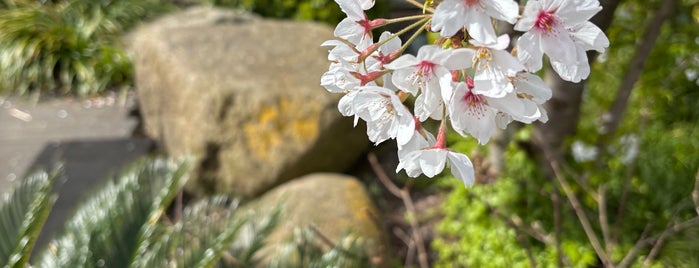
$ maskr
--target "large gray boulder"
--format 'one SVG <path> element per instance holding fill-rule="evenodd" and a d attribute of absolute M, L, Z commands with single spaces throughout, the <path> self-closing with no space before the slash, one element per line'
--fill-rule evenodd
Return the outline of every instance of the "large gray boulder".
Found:
<path fill-rule="evenodd" d="M 253 197 L 289 179 L 313 172 L 347 170 L 369 146 L 363 128 L 353 128 L 351 118 L 342 118 L 336 107 L 339 96 L 327 92 L 319 86 L 320 76 L 328 68 L 327 50 L 318 46 L 324 41 L 332 38 L 332 29 L 321 24 L 262 19 L 246 13 L 212 8 L 198 7 L 165 17 L 142 27 L 131 35 L 132 51 L 135 56 L 136 85 L 146 133 L 160 142 L 166 153 L 176 156 L 189 153 L 199 159 L 200 163 L 196 178 L 186 187 L 195 194 L 224 193 L 246 198 Z"/>
<path fill-rule="evenodd" d="M 252 213 L 253 223 L 271 214 L 277 207 L 281 205 L 280 221 L 266 241 L 266 247 L 262 249 L 261 254 L 266 261 L 278 259 L 285 260 L 294 259 L 294 250 L 289 251 L 284 245 L 295 236 L 295 231 L 313 227 L 325 238 L 334 243 L 346 242 L 351 240 L 361 244 L 374 262 L 381 263 L 387 260 L 387 239 L 382 228 L 377 220 L 380 218 L 379 212 L 363 184 L 355 178 L 350 176 L 330 173 L 315 173 L 298 178 L 279 186 L 240 208 L 242 212 Z M 325 245 L 320 237 L 314 243 Z"/>

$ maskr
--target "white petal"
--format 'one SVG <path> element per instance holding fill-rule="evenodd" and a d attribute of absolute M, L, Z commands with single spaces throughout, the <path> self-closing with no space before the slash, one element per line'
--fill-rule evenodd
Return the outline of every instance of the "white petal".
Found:
<path fill-rule="evenodd" d="M 592 23 L 587 21 L 577 25 L 573 29 L 573 36 L 576 43 L 586 50 L 596 50 L 602 54 L 609 45 L 609 41 L 605 34 L 595 25 Z"/>
<path fill-rule="evenodd" d="M 364 28 L 361 26 L 354 20 L 350 18 L 345 18 L 337 25 L 334 31 L 334 36 L 347 40 L 355 44 L 359 43 L 363 39 L 364 33 Z"/>
<path fill-rule="evenodd" d="M 420 61 L 414 56 L 409 54 L 403 54 L 403 55 L 399 57 L 391 63 L 384 65 L 385 68 L 395 70 L 402 69 L 410 67 L 417 65 Z"/>
<path fill-rule="evenodd" d="M 339 5 L 341 9 L 348 17 L 348 19 L 355 21 L 361 20 L 365 18 L 363 9 L 362 8 L 359 3 L 355 0 L 335 0 L 335 2 Z"/>
<path fill-rule="evenodd" d="M 460 48 L 458 49 L 449 50 L 450 55 L 442 63 L 443 66 L 450 70 L 456 70 L 465 69 L 471 66 L 472 60 L 475 54 L 475 50 L 468 48 Z"/>
<path fill-rule="evenodd" d="M 413 69 L 402 68 L 404 69 L 399 69 L 395 71 L 391 77 L 391 80 L 396 87 L 403 91 L 416 95 L 418 94 L 419 88 L 417 85 L 413 84 L 411 77 L 414 71 Z"/>
<path fill-rule="evenodd" d="M 555 72 L 558 73 L 561 78 L 565 80 L 577 83 L 584 79 L 588 77 L 590 73 L 590 67 L 587 58 L 586 54 L 583 49 L 578 47 L 576 50 L 577 59 L 576 63 L 572 64 L 567 64 L 563 62 L 551 60 L 551 64 Z"/>
<path fill-rule="evenodd" d="M 517 92 L 525 93 L 532 96 L 532 101 L 541 104 L 548 100 L 552 97 L 552 92 L 548 85 L 538 76 L 527 72 L 523 72 L 518 74 L 514 82 Z"/>
<path fill-rule="evenodd" d="M 536 21 L 538 13 L 543 9 L 541 1 L 527 1 L 524 11 L 523 10 L 522 18 L 515 24 L 514 29 L 518 31 L 525 32 L 530 30 L 534 25 Z"/>
<path fill-rule="evenodd" d="M 470 10 L 468 14 L 470 18 L 467 22 L 466 27 L 469 35 L 474 39 L 483 44 L 492 44 L 497 41 L 497 37 L 493 28 L 491 20 L 489 16 L 476 10 Z"/>
<path fill-rule="evenodd" d="M 541 47 L 545 54 L 549 56 L 550 60 L 562 62 L 568 64 L 575 64 L 575 44 L 567 30 L 560 26 L 554 26 L 552 31 L 550 33 L 541 35 Z"/>
<path fill-rule="evenodd" d="M 526 32 L 518 39 L 517 46 L 517 54 L 518 58 L 523 65 L 531 72 L 536 72 L 542 68 L 542 60 L 543 54 L 540 47 L 540 38 L 538 35 L 531 32 Z"/>
<path fill-rule="evenodd" d="M 457 178 L 463 181 L 466 186 L 470 186 L 474 185 L 475 177 L 473 165 L 469 158 L 466 155 L 454 152 L 449 152 L 448 155 L 449 164 L 452 174 Z"/>
<path fill-rule="evenodd" d="M 486 7 L 485 10 L 488 15 L 496 19 L 506 21 L 513 25 L 517 21 L 517 17 L 519 13 L 519 5 L 515 1 L 509 0 L 480 0 L 484 2 Z"/>
<path fill-rule="evenodd" d="M 591 18 L 602 9 L 598 0 L 580 0 L 576 1 L 562 1 L 561 6 L 557 9 L 556 14 L 558 16 L 563 20 L 565 24 L 570 26 L 578 24 L 587 21 Z"/>
<path fill-rule="evenodd" d="M 422 151 L 419 160 L 420 166 L 423 172 L 427 177 L 431 178 L 439 174 L 443 171 L 446 161 L 447 151 L 443 149 L 427 149 Z"/>
<path fill-rule="evenodd" d="M 465 8 L 464 4 L 457 0 L 445 0 L 438 5 L 432 18 L 431 27 L 432 31 L 440 31 L 440 35 L 444 37 L 451 37 L 464 26 L 466 17 L 465 14 Z"/>

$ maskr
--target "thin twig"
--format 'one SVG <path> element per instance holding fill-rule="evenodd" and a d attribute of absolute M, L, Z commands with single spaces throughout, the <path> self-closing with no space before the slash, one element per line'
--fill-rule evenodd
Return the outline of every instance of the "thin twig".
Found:
<path fill-rule="evenodd" d="M 613 251 L 614 244 L 611 239 L 609 226 L 607 213 L 606 196 L 605 188 L 604 184 L 601 184 L 598 189 L 598 213 L 600 225 L 601 230 L 606 253 L 610 255 Z"/>
<path fill-rule="evenodd" d="M 427 254 L 423 237 L 420 233 L 420 227 L 416 217 L 417 215 L 415 207 L 407 186 L 401 190 L 393 183 L 380 165 L 376 157 L 373 153 L 369 153 L 367 158 L 368 158 L 371 168 L 379 179 L 392 194 L 398 196 L 403 202 L 407 212 L 409 214 L 407 218 L 410 225 L 413 238 L 412 238 L 415 242 L 418 254 L 418 258 L 421 268 L 427 268 L 429 265 Z"/>
<path fill-rule="evenodd" d="M 637 241 L 631 249 L 624 257 L 621 262 L 617 265 L 617 268 L 622 268 L 629 267 L 631 263 L 640 251 L 645 245 L 643 242 L 645 239 L 647 234 L 650 230 L 651 229 L 651 225 L 649 222 L 644 228 L 644 230 Z"/>
<path fill-rule="evenodd" d="M 403 229 L 397 227 L 395 228 L 394 229 L 394 233 L 398 238 L 402 240 L 402 242 L 408 246 L 408 248 L 406 252 L 406 256 L 404 262 L 404 267 L 408 267 L 412 266 L 415 252 L 416 251 L 416 247 L 415 242 Z"/>
<path fill-rule="evenodd" d="M 370 152 L 367 156 L 367 158 L 373 171 L 381 182 L 387 189 L 390 193 L 399 198 L 402 196 L 401 189 L 396 186 L 387 175 L 383 169 L 380 165 L 377 158 L 374 153 Z"/>
<path fill-rule="evenodd" d="M 518 233 L 516 236 L 517 239 L 524 249 L 530 263 L 530 267 L 534 268 L 538 267 L 535 259 L 531 250 L 531 246 L 528 241 L 524 236 L 522 233 Z"/>
<path fill-rule="evenodd" d="M 554 174 L 554 179 L 559 183 L 578 218 L 589 241 L 601 261 L 606 268 L 613 265 L 612 261 L 603 249 L 595 232 L 580 202 L 560 170 L 559 165 L 559 161 L 555 157 L 549 146 L 544 142 L 540 142 L 545 158 L 548 162 L 550 167 Z"/>
<path fill-rule="evenodd" d="M 429 267 L 428 259 L 424 241 L 420 232 L 420 227 L 417 221 L 417 216 L 415 207 L 407 188 L 404 188 L 401 193 L 404 204 L 406 208 L 411 215 L 409 215 L 408 220 L 411 226 L 414 241 L 415 241 L 418 254 L 418 259 L 420 263 L 420 268 L 425 268 Z"/>
<path fill-rule="evenodd" d="M 553 190 L 552 188 L 551 198 L 553 210 L 555 241 L 556 255 L 557 263 L 560 268 L 564 266 L 562 254 L 563 254 L 561 243 L 562 239 L 562 224 L 560 210 L 561 209 L 560 202 L 560 197 L 559 190 L 553 178 L 551 183 Z"/>
<path fill-rule="evenodd" d="M 691 219 L 674 225 L 670 227 L 665 229 L 661 234 L 657 236 L 657 239 L 650 240 L 646 239 L 648 244 L 654 244 L 646 259 L 644 260 L 643 267 L 648 267 L 659 253 L 664 243 L 665 239 L 699 223 L 699 216 Z"/>
<path fill-rule="evenodd" d="M 486 206 L 486 209 L 494 215 L 499 218 L 516 231 L 526 233 L 531 237 L 547 245 L 553 245 L 555 242 L 553 238 L 549 235 L 545 234 L 543 230 L 532 227 L 524 224 L 520 218 L 516 216 L 511 216 L 509 217 L 501 212 L 494 206 L 488 202 L 477 196 L 472 193 L 468 193 L 469 197 L 477 200 Z"/>
<path fill-rule="evenodd" d="M 698 169 L 696 174 L 694 187 L 692 193 L 692 199 L 695 206 L 695 210 L 697 213 L 698 216 L 699 214 L 699 169 Z"/>

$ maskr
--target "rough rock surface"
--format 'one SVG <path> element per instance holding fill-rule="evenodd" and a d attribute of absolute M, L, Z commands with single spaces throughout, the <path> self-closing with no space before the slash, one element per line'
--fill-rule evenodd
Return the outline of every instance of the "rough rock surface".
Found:
<path fill-rule="evenodd" d="M 387 249 L 386 238 L 376 219 L 380 218 L 379 213 L 364 185 L 354 177 L 340 174 L 328 173 L 315 173 L 298 178 L 279 186 L 263 195 L 257 199 L 241 207 L 241 211 L 254 212 L 255 217 L 265 217 L 281 204 L 280 223 L 271 234 L 266 242 L 268 246 L 261 251 L 266 259 L 275 259 L 274 254 L 282 254 L 283 250 L 279 248 L 291 238 L 295 229 L 314 227 L 330 240 L 336 243 L 349 234 L 351 238 L 364 243 L 366 252 L 376 260 L 385 260 Z"/>
<path fill-rule="evenodd" d="M 159 141 L 166 152 L 172 155 L 191 154 L 201 160 L 198 175 L 187 187 L 196 194 L 224 193 L 246 198 L 253 197 L 287 180 L 313 172 L 324 171 L 343 171 L 350 167 L 369 146 L 363 128 L 353 128 L 351 118 L 342 118 L 336 107 L 339 96 L 327 93 L 319 84 L 320 77 L 328 66 L 326 49 L 319 46 L 323 41 L 332 38 L 332 29 L 320 24 L 262 19 L 246 13 L 210 8 L 197 7 L 158 20 L 142 27 L 131 35 L 131 49 L 135 56 L 136 83 L 145 129 L 148 135 Z"/>

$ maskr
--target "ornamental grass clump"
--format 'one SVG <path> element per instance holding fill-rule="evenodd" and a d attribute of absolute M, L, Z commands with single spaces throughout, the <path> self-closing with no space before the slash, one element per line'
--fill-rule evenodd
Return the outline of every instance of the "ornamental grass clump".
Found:
<path fill-rule="evenodd" d="M 21 95 L 36 92 L 50 92 L 60 94 L 72 93 L 82 96 L 92 95 L 113 87 L 128 86 L 131 82 L 132 66 L 124 51 L 117 44 L 117 39 L 120 33 L 137 22 L 156 14 L 165 9 L 155 1 L 93 1 L 75 0 L 73 1 L 5 1 L 0 3 L 0 93 L 12 93 Z"/>

